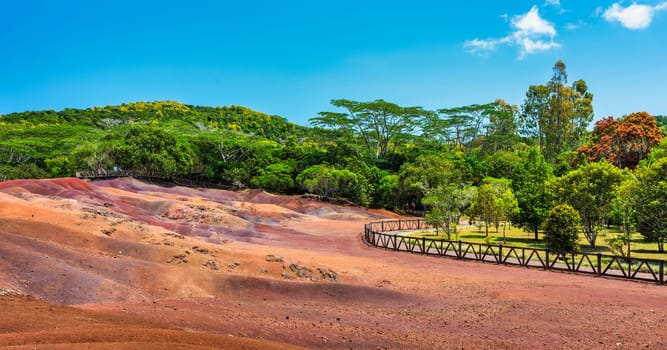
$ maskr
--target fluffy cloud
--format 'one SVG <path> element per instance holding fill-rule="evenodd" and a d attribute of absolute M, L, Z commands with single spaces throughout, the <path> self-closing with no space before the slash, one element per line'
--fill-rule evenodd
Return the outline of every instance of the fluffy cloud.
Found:
<path fill-rule="evenodd" d="M 520 34 L 529 36 L 547 34 L 545 35 L 556 36 L 556 31 L 553 25 L 540 17 L 537 6 L 533 6 L 529 12 L 524 15 L 516 16 L 512 19 L 512 26 L 516 28 Z"/>
<path fill-rule="evenodd" d="M 641 5 L 634 3 L 626 7 L 622 7 L 619 3 L 612 4 L 608 9 L 604 11 L 602 15 L 605 20 L 609 22 L 614 22 L 616 21 L 628 29 L 635 30 L 647 28 L 651 23 L 655 13 L 667 9 L 667 2 L 663 2 L 655 6 Z"/>
<path fill-rule="evenodd" d="M 481 54 L 496 50 L 498 46 L 503 45 L 517 46 L 519 49 L 519 58 L 523 59 L 526 55 L 549 50 L 559 47 L 559 44 L 553 40 L 557 33 L 554 25 L 540 17 L 537 6 L 533 6 L 529 12 L 525 14 L 512 17 L 510 24 L 514 31 L 507 36 L 500 38 L 480 39 L 476 38 L 465 42 L 464 46 L 469 49 L 472 53 Z"/>

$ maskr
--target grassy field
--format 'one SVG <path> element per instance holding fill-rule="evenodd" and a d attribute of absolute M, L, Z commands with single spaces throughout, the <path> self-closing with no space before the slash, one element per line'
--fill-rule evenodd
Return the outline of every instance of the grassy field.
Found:
<path fill-rule="evenodd" d="M 534 234 L 508 225 L 505 232 L 505 241 L 503 238 L 503 226 L 501 225 L 496 233 L 496 227 L 489 227 L 489 235 L 488 242 L 491 244 L 503 244 L 518 247 L 545 248 L 542 238 L 542 233 L 539 234 L 540 241 L 534 241 Z M 631 257 L 640 258 L 667 260 L 667 253 L 658 253 L 657 248 L 657 244 L 653 242 L 646 242 L 640 234 L 635 233 L 630 236 Z M 580 235 L 579 243 L 581 252 L 613 254 L 606 241 L 608 238 L 620 235 L 618 228 L 612 226 L 605 232 L 599 233 L 596 243 L 596 249 L 591 249 L 582 232 Z M 466 226 L 458 226 L 458 235 L 452 235 L 451 240 L 457 240 L 480 243 L 486 243 L 485 230 L 484 226 Z M 435 230 L 421 230 L 408 234 L 413 237 L 423 237 L 435 239 L 448 239 L 441 230 L 440 235 L 436 235 Z M 463 218 L 461 222 L 466 222 Z"/>

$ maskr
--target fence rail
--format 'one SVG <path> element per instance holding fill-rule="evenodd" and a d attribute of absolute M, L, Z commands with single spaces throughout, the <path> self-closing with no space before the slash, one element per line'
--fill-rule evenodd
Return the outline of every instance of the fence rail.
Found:
<path fill-rule="evenodd" d="M 402 231 L 410 231 L 434 228 L 420 219 L 399 220 L 372 222 L 365 225 L 364 236 L 365 241 L 376 247 L 392 250 L 428 255 L 448 257 L 464 260 L 471 260 L 501 264 L 522 266 L 526 267 L 612 277 L 621 279 L 654 282 L 661 285 L 665 285 L 665 269 L 666 261 L 654 259 L 644 259 L 620 257 L 615 255 L 596 253 L 572 253 L 552 251 L 547 249 L 515 247 L 511 246 L 427 238 L 425 237 L 417 238 L 389 232 Z"/>
<path fill-rule="evenodd" d="M 177 185 L 213 188 L 233 188 L 233 186 L 208 181 L 200 176 L 197 175 L 185 177 L 183 176 L 167 175 L 163 173 L 157 172 L 138 170 L 99 170 L 97 171 L 78 171 L 75 173 L 75 177 L 83 179 L 95 180 L 116 178 L 121 177 L 131 177 L 144 180 L 159 182 L 169 182 Z"/>

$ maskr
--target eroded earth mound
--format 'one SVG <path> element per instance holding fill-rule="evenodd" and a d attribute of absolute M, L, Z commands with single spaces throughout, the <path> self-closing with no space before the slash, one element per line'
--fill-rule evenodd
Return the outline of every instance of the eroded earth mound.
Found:
<path fill-rule="evenodd" d="M 69 179 L 7 181 L 0 183 L 0 347 L 23 348 L 67 348 L 284 349 L 296 347 L 346 349 L 533 348 L 667 348 L 667 286 L 630 282 L 400 253 L 368 247 L 360 240 L 364 222 L 398 217 L 392 213 L 347 206 L 338 206 L 299 196 L 276 196 L 258 190 L 234 191 L 158 186 L 127 178 L 92 182 Z"/>

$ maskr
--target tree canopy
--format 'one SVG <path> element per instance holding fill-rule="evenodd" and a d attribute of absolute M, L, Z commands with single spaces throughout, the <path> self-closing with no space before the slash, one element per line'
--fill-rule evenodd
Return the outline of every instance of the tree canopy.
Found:
<path fill-rule="evenodd" d="M 591 145 L 579 148 L 579 152 L 585 155 L 589 161 L 597 161 L 604 159 L 620 168 L 636 168 L 640 161 L 647 157 L 651 149 L 663 140 L 662 130 L 657 126 L 655 118 L 645 112 L 636 112 L 617 120 L 610 116 L 596 122 L 592 135 Z"/>
<path fill-rule="evenodd" d="M 548 163 L 553 163 L 562 151 L 573 150 L 583 141 L 587 133 L 587 127 L 593 121 L 592 93 L 588 91 L 587 84 L 582 80 L 575 81 L 571 86 L 567 86 L 568 78 L 565 65 L 560 59 L 553 67 L 553 75 L 546 85 L 534 85 L 529 87 L 523 106 L 520 120 L 521 124 L 521 131 L 524 136 L 534 137 L 537 141 L 541 151 Z"/>

